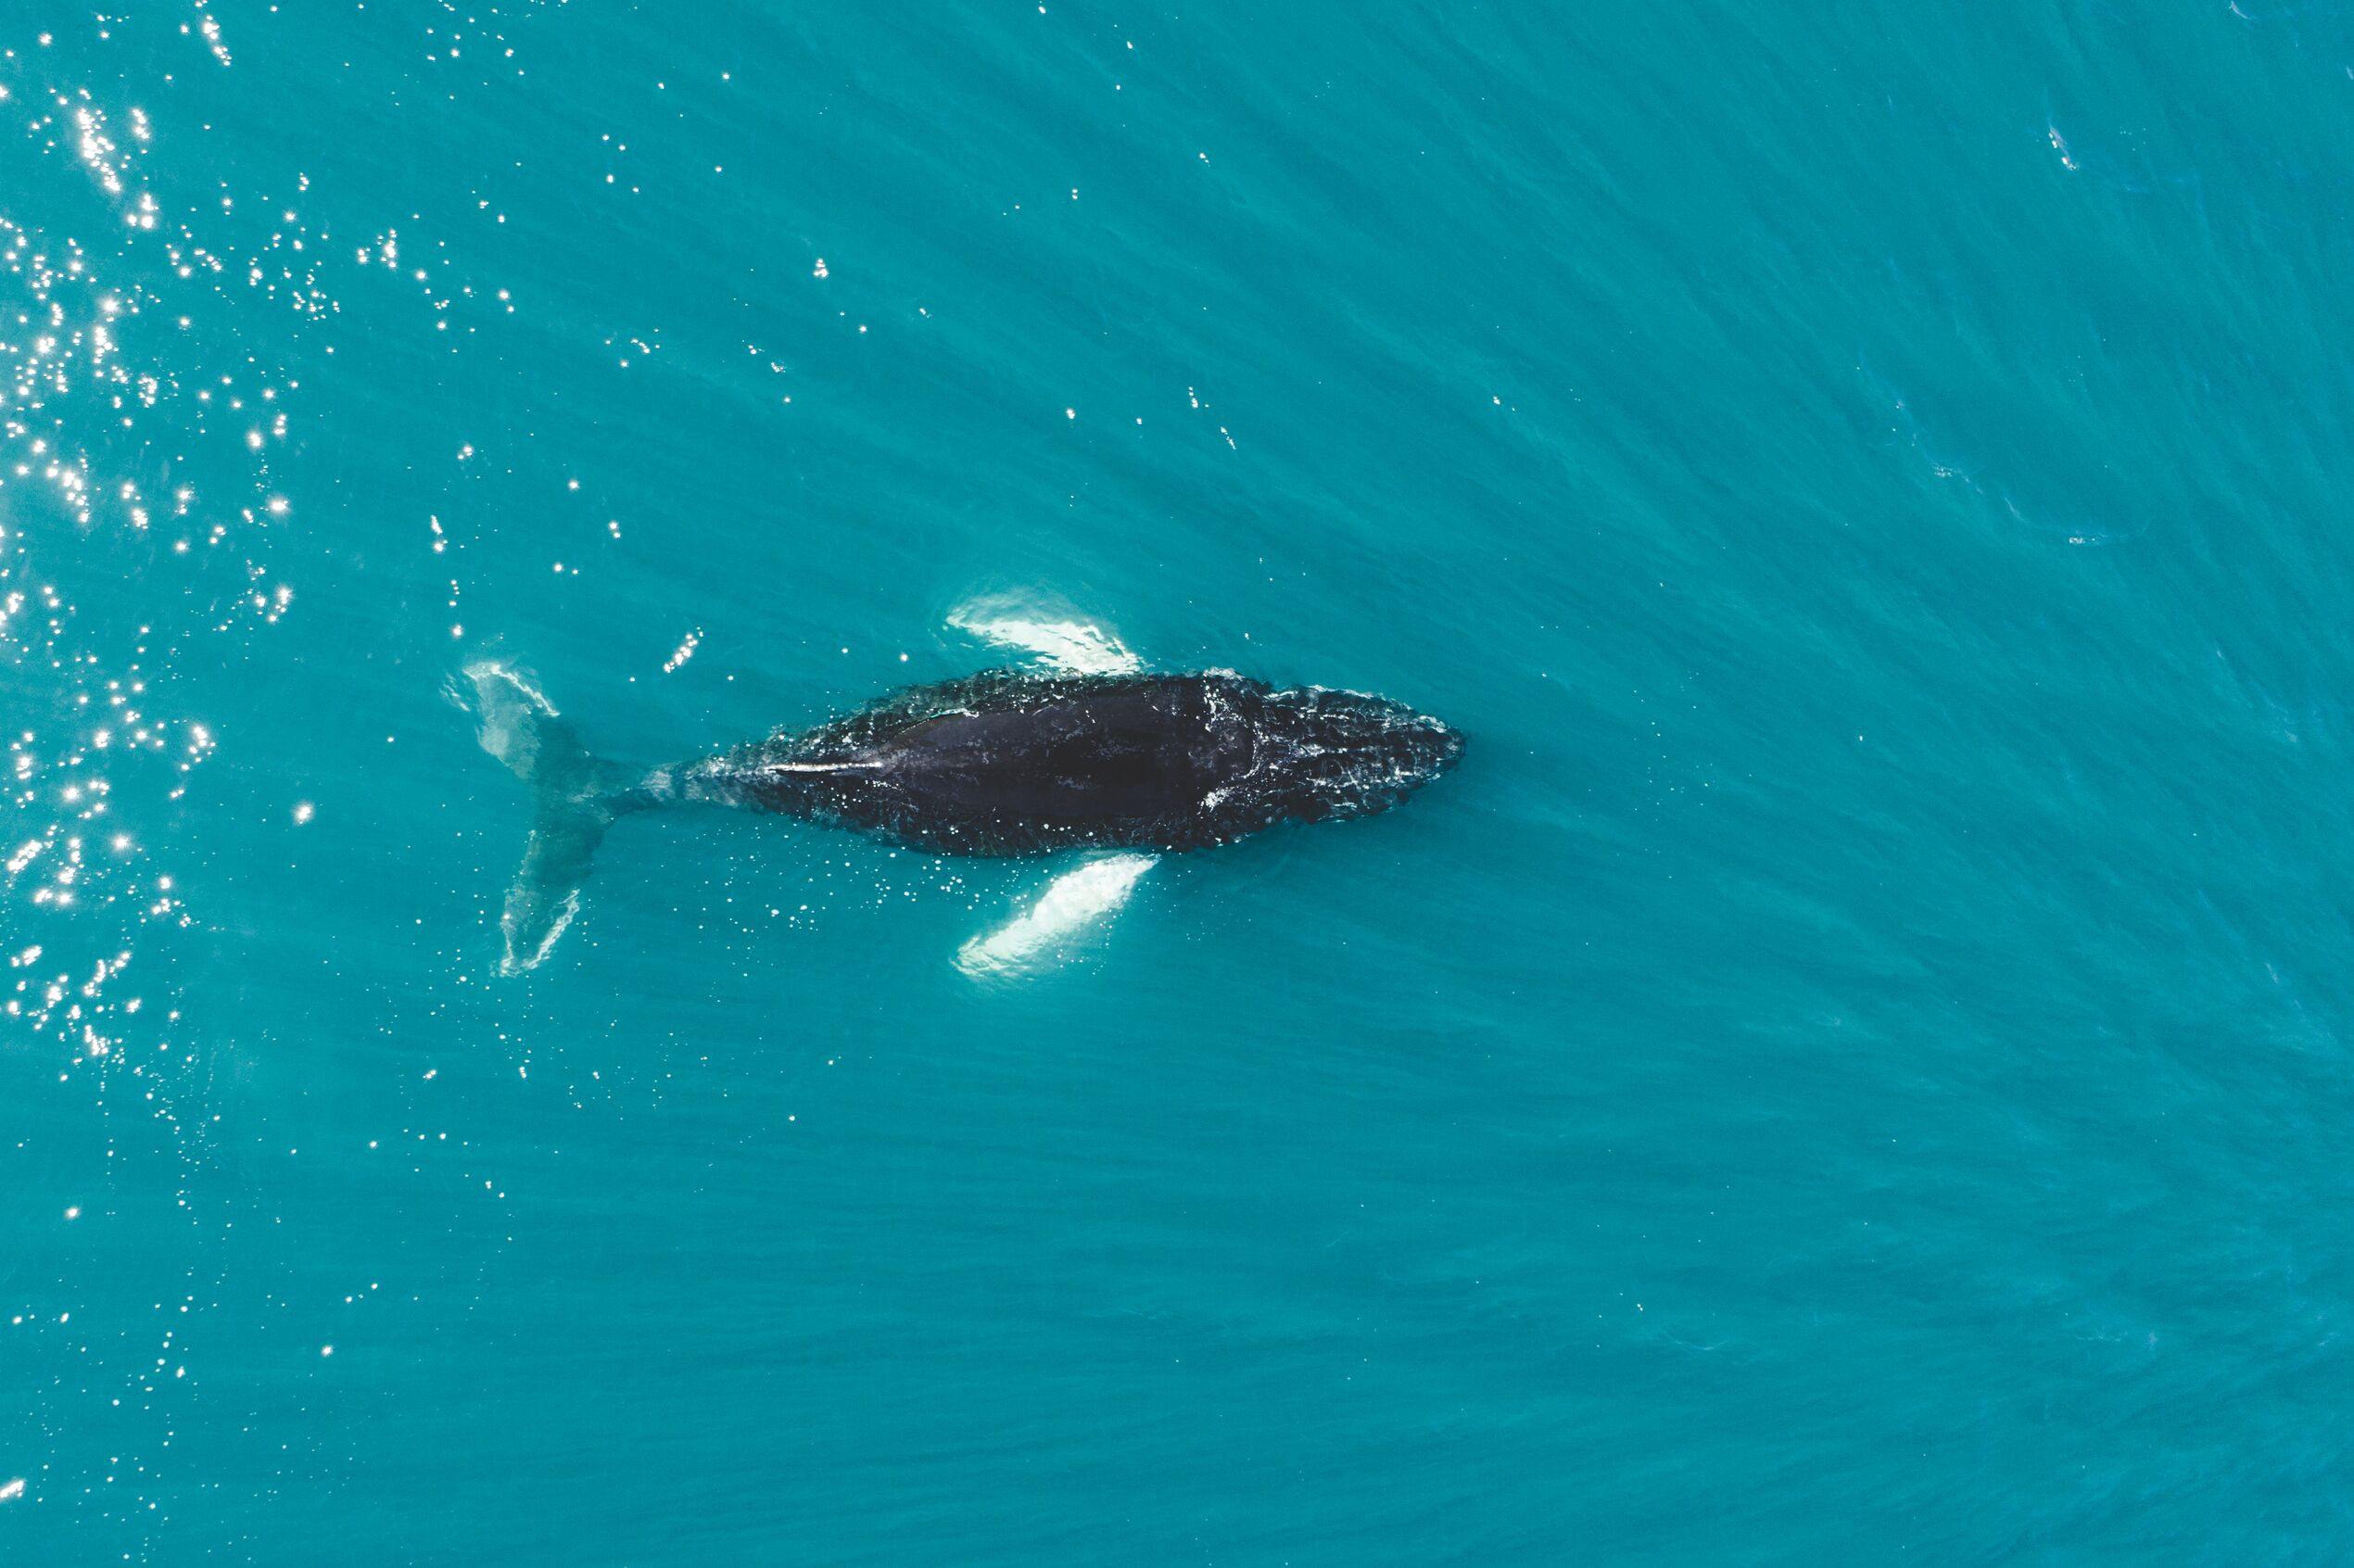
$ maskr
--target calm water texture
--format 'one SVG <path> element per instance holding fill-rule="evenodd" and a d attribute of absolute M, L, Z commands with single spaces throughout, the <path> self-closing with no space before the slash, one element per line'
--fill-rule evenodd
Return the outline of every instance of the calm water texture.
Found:
<path fill-rule="evenodd" d="M 2348 316 L 2354 281 L 2354 14 L 2339 4 L 968 6 L 146 3 L 92 10 L 19 0 L 0 19 L 0 1562 L 180 1564 L 2342 1562 L 2354 1554 L 2348 1435 L 2354 860 Z M 652 765 L 998 658 L 948 618 L 987 599 L 1092 616 L 1152 662 L 1384 691 L 1465 729 L 1465 765 L 1398 813 L 1164 862 L 1028 973 L 979 981 L 955 957 L 1038 896 L 1054 866 L 942 862 L 786 822 L 679 811 L 622 822 L 549 962 L 502 980 L 496 917 L 530 809 L 450 695 L 469 660 L 525 668 L 602 752 Z"/>

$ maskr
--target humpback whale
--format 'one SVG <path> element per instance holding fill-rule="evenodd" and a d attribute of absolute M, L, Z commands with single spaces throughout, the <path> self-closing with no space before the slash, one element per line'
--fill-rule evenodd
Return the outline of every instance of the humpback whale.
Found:
<path fill-rule="evenodd" d="M 538 963 L 577 910 L 580 886 L 605 830 L 625 814 L 690 802 L 774 814 L 863 832 L 942 855 L 1014 856 L 1087 849 L 1133 852 L 1116 866 L 1095 863 L 1073 877 L 1070 896 L 1121 895 L 1156 854 L 1222 846 L 1283 823 L 1336 820 L 1384 812 L 1453 766 L 1464 748 L 1459 730 L 1384 697 L 1311 687 L 1281 688 L 1234 673 L 1153 674 L 1117 665 L 1073 674 L 1001 669 L 894 692 L 858 711 L 803 731 L 785 730 L 698 761 L 632 775 L 591 754 L 538 689 L 504 664 L 484 661 L 465 670 L 485 747 L 533 787 L 535 818 L 524 862 L 501 913 L 507 974 Z M 996 950 L 977 942 L 966 956 L 985 960 Z"/>

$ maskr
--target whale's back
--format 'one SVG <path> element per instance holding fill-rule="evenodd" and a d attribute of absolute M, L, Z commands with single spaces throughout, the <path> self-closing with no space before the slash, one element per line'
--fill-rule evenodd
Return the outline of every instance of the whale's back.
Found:
<path fill-rule="evenodd" d="M 1255 760 L 1254 730 L 1235 693 L 1196 677 L 1158 677 L 1038 687 L 886 727 L 820 761 L 802 759 L 777 765 L 767 804 L 882 831 L 928 847 L 967 854 L 1019 854 L 1076 842 L 1185 847 L 1201 840 L 1206 804 L 1247 775 Z"/>
<path fill-rule="evenodd" d="M 1078 844 L 1183 850 L 1227 843 L 1282 821 L 1310 821 L 1379 812 L 1447 768 L 1461 752 L 1461 738 L 1434 720 L 1380 698 L 1313 688 L 1281 689 L 1229 673 L 1044 677 L 993 671 L 962 681 L 901 691 L 872 707 L 799 736 L 782 736 L 699 765 L 693 794 L 869 830 L 943 854 L 1019 855 Z"/>
<path fill-rule="evenodd" d="M 1022 712 L 958 713 L 925 721 L 892 738 L 871 760 L 910 794 L 947 805 L 999 810 L 1048 819 L 1156 818 L 1196 807 L 1207 795 L 1247 769 L 1252 751 L 1249 727 L 1209 700 L 1199 683 L 1171 680 L 1078 696 Z"/>

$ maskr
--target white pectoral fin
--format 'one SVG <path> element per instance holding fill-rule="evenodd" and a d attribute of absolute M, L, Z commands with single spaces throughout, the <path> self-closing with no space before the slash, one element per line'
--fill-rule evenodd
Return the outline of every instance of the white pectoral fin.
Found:
<path fill-rule="evenodd" d="M 1123 675 L 1142 669 L 1142 661 L 1110 631 L 1066 606 L 1009 597 L 997 597 L 970 601 L 949 613 L 947 624 L 995 646 L 1029 655 L 1042 663 L 1073 674 Z"/>
<path fill-rule="evenodd" d="M 1139 852 L 1120 852 L 1092 856 L 1059 873 L 1033 901 L 998 929 L 967 942 L 957 953 L 956 966 L 973 977 L 1003 977 L 1035 971 L 1063 960 L 1080 940 L 1103 927 L 1128 900 L 1141 877 L 1158 862 L 1158 855 Z"/>

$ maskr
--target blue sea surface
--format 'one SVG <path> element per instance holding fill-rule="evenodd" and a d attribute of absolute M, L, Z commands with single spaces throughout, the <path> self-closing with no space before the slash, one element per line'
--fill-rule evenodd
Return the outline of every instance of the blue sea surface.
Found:
<path fill-rule="evenodd" d="M 2354 9 L 2334 0 L 1623 6 L 1016 3 L 917 6 L 429 0 L 14 1 L 0 18 L 0 1562 L 14 1564 L 2330 1564 L 2354 1560 Z M 1151 664 L 1383 692 L 1464 730 L 1463 765 L 1396 812 L 1164 859 L 986 974 L 958 957 L 1040 913 L 1064 862 L 944 860 L 775 816 L 656 811 L 617 823 L 546 962 L 501 976 L 500 905 L 531 824 L 531 792 L 479 745 L 465 670 L 513 671 L 601 754 L 637 767 L 685 760 L 1007 657 L 961 626 L 974 605 L 1099 629 Z"/>

